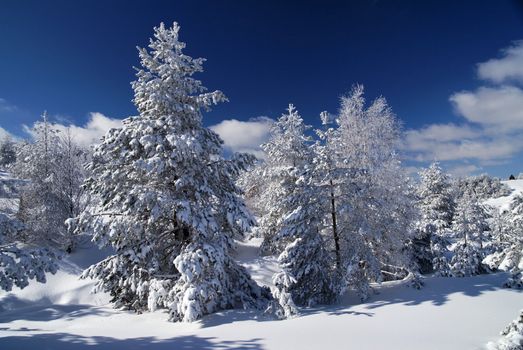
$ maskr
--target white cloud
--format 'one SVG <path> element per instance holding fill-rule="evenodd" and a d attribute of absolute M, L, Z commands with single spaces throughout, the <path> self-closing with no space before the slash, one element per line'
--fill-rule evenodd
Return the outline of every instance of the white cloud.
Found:
<path fill-rule="evenodd" d="M 503 50 L 503 57 L 499 58 L 491 59 L 485 62 L 478 64 L 478 76 L 482 79 L 488 80 L 498 84 L 501 83 L 515 81 L 523 82 L 523 41 L 518 41 L 513 46 Z"/>
<path fill-rule="evenodd" d="M 415 150 L 422 150 L 426 148 L 425 144 L 430 141 L 443 142 L 447 142 L 465 139 L 474 139 L 481 136 L 481 130 L 475 129 L 468 125 L 458 125 L 451 123 L 447 124 L 433 124 L 423 127 L 425 128 L 414 130 L 407 130 L 405 137 L 406 141 L 410 149 Z"/>
<path fill-rule="evenodd" d="M 445 124 L 432 124 L 416 130 L 408 130 L 405 134 L 403 149 L 407 152 L 407 158 L 419 162 L 427 162 L 435 160 L 453 162 L 453 168 L 449 171 L 460 176 L 480 170 L 481 166 L 498 165 L 508 162 L 523 151 L 523 89 L 514 85 L 506 85 L 510 82 L 523 82 L 523 40 L 505 50 L 502 58 L 493 59 L 483 63 L 478 64 L 478 77 L 497 84 L 493 86 L 481 86 L 473 91 L 463 91 L 452 94 L 449 99 L 458 115 L 465 119 L 458 125 L 453 123 Z"/>
<path fill-rule="evenodd" d="M 260 158 L 264 157 L 263 152 L 259 146 L 268 140 L 270 130 L 273 120 L 266 117 L 260 117 L 246 121 L 240 121 L 235 119 L 225 120 L 217 124 L 209 127 L 223 139 L 225 148 L 232 152 L 244 152 L 251 153 Z"/>
<path fill-rule="evenodd" d="M 458 178 L 470 175 L 472 173 L 478 173 L 482 168 L 472 164 L 465 164 L 463 165 L 458 165 L 450 168 L 448 171 L 451 175 Z"/>
<path fill-rule="evenodd" d="M 58 130 L 64 132 L 69 129 L 73 138 L 78 145 L 86 147 L 99 143 L 102 137 L 112 128 L 116 128 L 121 127 L 122 123 L 121 119 L 110 118 L 98 112 L 92 112 L 87 123 L 83 126 L 78 126 L 73 124 L 67 125 L 60 123 L 53 123 L 53 126 Z M 30 127 L 24 126 L 26 131 L 31 134 Z M 65 120 L 62 117 L 61 120 Z"/>
<path fill-rule="evenodd" d="M 8 102 L 6 99 L 0 98 L 0 112 L 13 112 L 17 110 L 18 109 L 17 106 L 14 105 Z"/>
<path fill-rule="evenodd" d="M 435 160 L 442 161 L 465 160 L 475 160 L 485 164 L 494 160 L 506 160 L 519 152 L 523 149 L 523 140 L 517 136 L 502 135 L 493 138 L 485 136 L 470 138 L 459 138 L 459 129 L 455 139 L 437 139 L 431 132 L 431 127 L 420 130 L 410 130 L 406 132 L 403 148 L 407 153 L 407 157 L 418 162 L 430 162 Z"/>
<path fill-rule="evenodd" d="M 495 132 L 498 131 L 508 132 L 517 129 L 523 129 L 523 90 L 517 87 L 511 86 L 501 86 L 499 87 L 481 87 L 474 92 L 466 91 L 456 93 L 449 97 L 457 112 L 464 117 L 470 122 L 482 124 L 489 131 Z"/>

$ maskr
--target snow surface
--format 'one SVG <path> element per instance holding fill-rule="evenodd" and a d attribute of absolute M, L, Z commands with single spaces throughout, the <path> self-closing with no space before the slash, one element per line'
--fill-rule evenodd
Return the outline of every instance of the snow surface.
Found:
<path fill-rule="evenodd" d="M 141 314 L 113 309 L 106 294 L 91 294 L 94 281 L 77 279 L 82 270 L 106 256 L 109 252 L 99 250 L 91 244 L 87 244 L 60 262 L 60 269 L 56 275 L 48 275 L 48 283 L 42 284 L 32 281 L 28 287 L 22 290 L 16 288 L 10 293 L 0 291 L 0 349 L 92 349 L 94 345 L 101 349 L 303 349 L 436 349 L 484 349 L 488 342 L 497 340 L 500 332 L 515 318 L 523 307 L 523 292 L 501 287 L 508 274 L 502 273 L 464 278 L 449 278 L 429 277 L 424 279 L 425 287 L 420 290 L 407 287 L 403 280 L 373 286 L 377 292 L 368 302 L 360 304 L 355 294 L 349 292 L 337 305 L 304 310 L 301 316 L 290 320 L 278 321 L 258 312 L 247 310 L 233 310 L 210 315 L 195 323 L 167 323 L 167 314 L 162 311 Z M 258 283 L 272 286 L 272 276 L 278 269 L 276 257 L 260 257 L 257 252 L 261 239 L 238 243 L 237 258 L 248 270 Z M 523 192 L 523 179 L 504 182 L 515 190 L 510 196 L 487 200 L 488 204 L 504 209 L 515 194 Z"/>
<path fill-rule="evenodd" d="M 375 287 L 377 292 L 367 303 L 359 304 L 356 295 L 349 293 L 338 305 L 305 310 L 302 316 L 289 320 L 277 321 L 254 311 L 232 310 L 211 315 L 194 324 L 166 322 L 167 314 L 161 311 L 141 314 L 112 309 L 107 295 L 89 293 L 94 281 L 78 280 L 78 275 L 85 266 L 102 258 L 105 253 L 91 247 L 83 249 L 62 261 L 60 271 L 49 279 L 47 284 L 32 283 L 26 289 L 0 294 L 0 349 L 88 349 L 94 345 L 103 349 L 317 349 L 321 347 L 327 349 L 474 349 L 483 348 L 488 341 L 496 340 L 500 331 L 517 315 L 517 310 L 523 308 L 522 292 L 499 287 L 508 276 L 504 273 L 466 278 L 427 278 L 425 288 L 421 290 L 409 288 L 402 282 L 391 282 Z M 239 244 L 237 256 L 259 283 L 270 284 L 272 274 L 277 268 L 274 257 L 258 257 L 259 240 Z"/>

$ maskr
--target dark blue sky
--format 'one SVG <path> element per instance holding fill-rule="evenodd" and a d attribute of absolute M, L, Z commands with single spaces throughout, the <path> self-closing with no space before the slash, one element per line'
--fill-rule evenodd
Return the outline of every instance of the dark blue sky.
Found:
<path fill-rule="evenodd" d="M 478 87 L 475 64 L 498 55 L 500 49 L 523 37 L 523 8 L 518 2 L 508 1 L 81 1 L 37 1 L 3 0 L 0 4 L 0 97 L 18 108 L 18 114 L 0 114 L 0 126 L 19 134 L 21 123 L 32 123 L 45 108 L 53 115 L 63 115 L 79 125 L 86 121 L 88 112 L 97 111 L 111 117 L 122 117 L 135 114 L 130 83 L 134 78 L 132 66 L 138 64 L 136 45 L 145 46 L 154 26 L 163 21 L 169 24 L 176 20 L 181 24 L 181 39 L 188 44 L 186 52 L 192 56 L 208 58 L 204 72 L 199 77 L 209 89 L 221 89 L 231 101 L 215 109 L 205 121 L 209 125 L 231 117 L 243 120 L 262 115 L 278 117 L 289 102 L 293 102 L 309 123 L 315 123 L 321 110 L 337 111 L 339 97 L 357 82 L 364 84 L 369 98 L 384 95 L 407 128 L 418 128 L 429 123 L 446 122 L 456 118 L 448 99 L 453 92 Z"/>

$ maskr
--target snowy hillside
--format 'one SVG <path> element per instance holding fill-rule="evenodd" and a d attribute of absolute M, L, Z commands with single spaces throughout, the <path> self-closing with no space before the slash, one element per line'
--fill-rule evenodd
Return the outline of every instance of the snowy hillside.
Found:
<path fill-rule="evenodd" d="M 506 277 L 505 273 L 465 278 L 426 278 L 426 288 L 420 290 L 409 288 L 402 282 L 390 282 L 376 287 L 376 294 L 366 303 L 360 305 L 355 295 L 349 293 L 338 305 L 304 311 L 303 316 L 291 320 L 277 321 L 251 311 L 227 311 L 208 316 L 193 324 L 166 322 L 167 316 L 164 312 L 138 314 L 112 309 L 107 295 L 89 293 L 92 282 L 78 280 L 79 272 L 88 265 L 102 258 L 103 253 L 92 247 L 83 249 L 61 262 L 61 270 L 44 284 L 33 282 L 26 289 L 0 294 L 0 344 L 2 349 L 83 349 L 95 345 L 104 349 L 211 349 L 304 349 L 337 348 L 346 344 L 355 349 L 476 349 L 497 338 L 499 332 L 516 316 L 516 312 L 523 307 L 523 295 L 519 291 L 499 288 Z M 274 258 L 260 258 L 257 253 L 257 240 L 239 246 L 238 257 L 259 283 L 267 284 L 276 268 Z"/>
<path fill-rule="evenodd" d="M 500 211 L 508 209 L 509 204 L 516 195 L 523 193 L 523 180 L 521 179 L 516 180 L 502 181 L 502 183 L 506 185 L 513 190 L 509 196 L 505 196 L 497 198 L 489 199 L 485 203 L 494 207 L 499 208 Z"/>

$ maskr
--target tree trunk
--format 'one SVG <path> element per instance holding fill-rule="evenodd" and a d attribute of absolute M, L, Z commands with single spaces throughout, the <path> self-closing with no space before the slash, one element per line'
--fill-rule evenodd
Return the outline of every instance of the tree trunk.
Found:
<path fill-rule="evenodd" d="M 337 268 L 340 268 L 341 262 L 340 255 L 340 251 L 339 238 L 337 228 L 336 208 L 335 206 L 334 187 L 332 179 L 330 181 L 330 185 L 331 193 L 330 191 L 331 199 L 331 208 L 332 224 L 333 234 L 335 245 L 336 260 L 336 264 Z"/>

